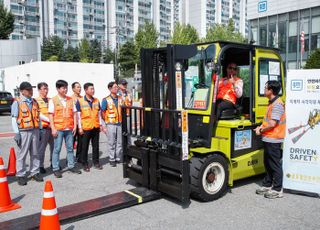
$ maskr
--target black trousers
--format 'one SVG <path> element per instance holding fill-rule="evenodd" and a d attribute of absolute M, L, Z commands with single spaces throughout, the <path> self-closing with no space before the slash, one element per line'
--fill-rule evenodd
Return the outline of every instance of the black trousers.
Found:
<path fill-rule="evenodd" d="M 234 109 L 236 108 L 234 104 L 231 102 L 226 100 L 218 99 L 217 102 L 217 118 L 220 118 L 221 114 L 222 111 L 226 109 Z"/>
<path fill-rule="evenodd" d="M 74 137 L 73 146 L 75 143 L 76 142 L 77 142 L 76 151 L 76 161 L 79 162 L 81 161 L 80 157 L 82 149 L 82 139 L 81 141 L 82 136 L 79 134 L 78 127 L 76 133 Z"/>
<path fill-rule="evenodd" d="M 273 143 L 263 142 L 264 144 L 264 163 L 266 171 L 266 175 L 262 182 L 262 185 L 266 187 L 273 187 L 273 190 L 280 191 L 281 191 L 282 187 L 283 178 L 282 161 L 282 154 L 281 143 Z"/>
<path fill-rule="evenodd" d="M 93 164 L 98 164 L 99 162 L 99 142 L 100 130 L 99 128 L 95 128 L 91 130 L 84 131 L 84 133 L 81 137 L 82 146 L 80 158 L 80 162 L 84 165 L 88 165 L 88 152 L 90 141 L 91 139 L 92 147 L 92 158 Z"/>

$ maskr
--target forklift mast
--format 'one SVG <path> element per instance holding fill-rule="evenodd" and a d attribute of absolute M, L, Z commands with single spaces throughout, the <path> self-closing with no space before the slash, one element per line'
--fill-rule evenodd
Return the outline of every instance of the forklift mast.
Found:
<path fill-rule="evenodd" d="M 155 49 L 141 49 L 142 100 L 143 107 L 123 107 L 122 110 L 123 121 L 122 126 L 123 130 L 124 176 L 134 180 L 144 186 L 153 190 L 161 192 L 177 199 L 184 203 L 189 202 L 190 197 L 189 180 L 188 138 L 184 139 L 186 148 L 183 148 L 183 128 L 187 123 L 187 118 L 182 108 L 183 70 L 185 67 L 186 60 L 196 54 L 197 50 L 196 45 L 168 45 L 167 47 Z M 181 101 L 177 103 L 177 95 Z M 180 92 L 180 96 L 176 93 L 178 89 Z"/>

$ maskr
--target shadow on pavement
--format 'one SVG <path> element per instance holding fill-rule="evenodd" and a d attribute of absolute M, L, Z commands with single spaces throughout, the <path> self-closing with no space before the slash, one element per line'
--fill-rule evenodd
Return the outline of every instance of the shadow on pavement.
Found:
<path fill-rule="evenodd" d="M 19 196 L 11 200 L 13 200 L 13 202 L 17 203 L 25 197 L 25 194 L 23 194 Z"/>

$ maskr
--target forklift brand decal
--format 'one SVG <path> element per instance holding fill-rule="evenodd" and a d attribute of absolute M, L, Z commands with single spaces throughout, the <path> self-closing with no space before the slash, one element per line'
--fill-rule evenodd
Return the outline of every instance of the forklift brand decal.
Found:
<path fill-rule="evenodd" d="M 175 77 L 176 79 L 176 106 L 177 110 L 182 110 L 182 86 L 181 71 L 176 71 Z"/>
<path fill-rule="evenodd" d="M 186 112 L 185 110 L 181 112 L 182 120 L 182 160 L 188 160 L 188 127 L 188 117 L 187 110 Z"/>
<path fill-rule="evenodd" d="M 235 131 L 234 141 L 235 145 L 234 146 L 234 150 L 239 150 L 244 149 L 251 148 L 252 144 L 252 131 L 250 130 L 244 130 L 240 131 Z"/>
<path fill-rule="evenodd" d="M 320 123 L 320 93 L 314 87 L 310 87 L 310 84 L 320 84 L 320 70 L 288 70 L 287 80 L 286 97 L 286 134 L 284 142 L 283 155 L 283 172 L 284 176 L 283 183 L 284 188 L 289 189 L 307 192 L 320 193 L 320 147 L 319 143 Z"/>

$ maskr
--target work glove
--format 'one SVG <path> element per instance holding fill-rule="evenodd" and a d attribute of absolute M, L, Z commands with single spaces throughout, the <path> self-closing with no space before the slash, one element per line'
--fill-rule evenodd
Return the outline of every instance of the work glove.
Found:
<path fill-rule="evenodd" d="M 18 147 L 21 148 L 21 134 L 20 133 L 16 133 L 14 137 L 15 142 L 16 142 Z"/>

